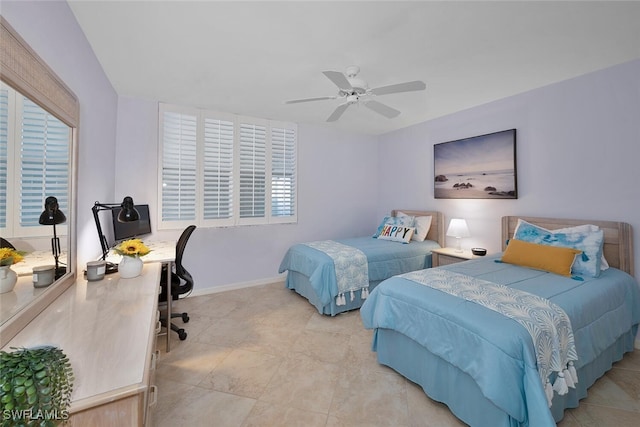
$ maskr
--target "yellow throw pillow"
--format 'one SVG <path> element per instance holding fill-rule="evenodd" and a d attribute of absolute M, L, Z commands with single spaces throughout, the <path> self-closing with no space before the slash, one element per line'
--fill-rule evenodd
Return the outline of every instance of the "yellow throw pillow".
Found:
<path fill-rule="evenodd" d="M 571 276 L 571 267 L 577 255 L 583 252 L 572 248 L 552 246 L 537 244 L 514 239 L 511 239 L 502 257 L 502 262 L 523 266 L 550 272 L 569 277 Z"/>

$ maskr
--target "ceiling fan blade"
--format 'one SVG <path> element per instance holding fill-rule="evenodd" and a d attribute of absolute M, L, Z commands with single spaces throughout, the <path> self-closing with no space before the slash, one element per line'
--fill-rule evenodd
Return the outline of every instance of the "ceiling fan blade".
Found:
<path fill-rule="evenodd" d="M 326 122 L 332 122 L 338 120 L 350 104 L 349 103 L 345 103 L 340 105 L 339 105 L 329 117 Z"/>
<path fill-rule="evenodd" d="M 308 98 L 302 99 L 290 100 L 285 102 L 286 104 L 290 104 L 306 102 L 315 101 L 336 99 L 338 97 L 334 96 L 325 96 L 327 97 L 322 97 Z"/>
<path fill-rule="evenodd" d="M 348 92 L 353 91 L 353 88 L 343 73 L 335 71 L 323 71 L 323 74 L 333 82 L 337 87 L 343 91 Z"/>
<path fill-rule="evenodd" d="M 371 93 L 374 95 L 383 95 L 402 92 L 415 91 L 422 90 L 426 89 L 426 84 L 421 81 L 411 81 L 413 82 L 408 82 L 390 85 L 377 88 L 371 89 Z"/>
<path fill-rule="evenodd" d="M 374 111 L 388 118 L 393 118 L 399 115 L 400 111 L 397 110 L 379 102 L 374 100 L 369 100 L 371 101 L 364 102 L 364 105 Z"/>

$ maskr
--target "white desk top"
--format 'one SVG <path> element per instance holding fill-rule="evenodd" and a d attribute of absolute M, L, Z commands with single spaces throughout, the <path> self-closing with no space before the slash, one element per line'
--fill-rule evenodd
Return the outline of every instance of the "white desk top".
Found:
<path fill-rule="evenodd" d="M 155 262 L 169 262 L 175 260 L 176 241 L 152 241 L 148 242 L 144 241 L 145 245 L 151 249 L 151 252 L 141 258 L 144 263 Z M 121 256 L 112 251 L 111 250 L 105 261 L 117 264 L 121 261 Z"/>
<path fill-rule="evenodd" d="M 105 401 L 113 400 L 114 393 L 120 395 L 137 392 L 144 386 L 143 377 L 150 355 L 149 344 L 155 331 L 155 325 L 161 264 L 156 263 L 145 265 L 141 276 L 131 279 L 121 279 L 118 274 L 109 275 L 100 281 L 90 283 L 81 277 L 19 333 L 2 348 L 9 352 L 11 347 L 31 347 L 45 345 L 58 346 L 69 357 L 75 376 L 71 412 Z"/>
<path fill-rule="evenodd" d="M 48 288 L 37 288 L 33 287 L 32 274 L 30 270 L 28 275 L 19 276 L 15 288 L 10 292 L 0 294 L 0 325 L 12 317 L 47 289 Z"/>
<path fill-rule="evenodd" d="M 31 276 L 33 272 L 33 268 L 37 266 L 55 265 L 55 260 L 51 251 L 35 251 L 25 254 L 21 262 L 12 265 L 11 269 L 19 276 L 24 276 L 28 275 Z M 59 264 L 66 265 L 66 253 L 62 253 L 59 258 Z"/>

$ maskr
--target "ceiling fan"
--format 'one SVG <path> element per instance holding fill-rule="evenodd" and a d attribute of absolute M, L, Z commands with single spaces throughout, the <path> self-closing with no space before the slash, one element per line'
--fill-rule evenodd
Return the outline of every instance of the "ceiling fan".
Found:
<path fill-rule="evenodd" d="M 338 94 L 334 96 L 329 96 L 299 99 L 286 101 L 286 104 L 290 104 L 314 101 L 337 99 L 342 99 L 345 101 L 337 107 L 327 120 L 327 122 L 337 121 L 350 105 L 360 103 L 372 110 L 388 118 L 393 118 L 399 115 L 400 111 L 386 105 L 377 101 L 372 97 L 383 95 L 404 92 L 423 90 L 427 87 L 423 81 L 414 81 L 396 84 L 370 89 L 367 82 L 357 77 L 360 70 L 359 66 L 349 66 L 346 70 L 346 74 L 338 71 L 323 71 L 323 74 L 333 82 L 339 89 Z"/>

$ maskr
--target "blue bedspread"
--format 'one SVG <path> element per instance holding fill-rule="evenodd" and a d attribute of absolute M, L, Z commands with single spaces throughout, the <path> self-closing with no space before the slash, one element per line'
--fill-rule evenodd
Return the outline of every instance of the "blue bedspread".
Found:
<path fill-rule="evenodd" d="M 489 309 L 403 278 L 394 277 L 379 284 L 363 305 L 360 311 L 365 327 L 391 329 L 403 334 L 471 376 L 488 399 L 523 425 L 538 426 L 555 426 L 537 371 L 535 353 L 530 335 L 518 323 Z M 493 262 L 498 256 L 440 267 L 525 291 L 548 299 L 561 307 L 571 319 L 578 357 L 577 368 L 589 363 L 600 353 L 636 324 L 640 323 L 640 293 L 637 282 L 628 274 L 613 268 L 604 271 L 598 279 L 585 277 L 582 281 L 517 266 Z M 372 349 L 376 350 L 375 336 Z"/>
<path fill-rule="evenodd" d="M 362 237 L 334 240 L 340 243 L 354 247 L 362 251 L 366 255 L 368 262 L 369 281 L 380 281 L 395 275 L 407 272 L 430 267 L 430 259 L 431 250 L 440 247 L 436 242 L 427 240 L 422 242 L 413 241 L 408 244 L 376 239 L 368 236 Z M 288 270 L 299 272 L 307 276 L 320 300 L 326 305 L 338 294 L 338 290 L 333 261 L 327 254 L 303 244 L 297 244 L 289 248 L 282 261 L 278 271 L 281 273 Z"/>

